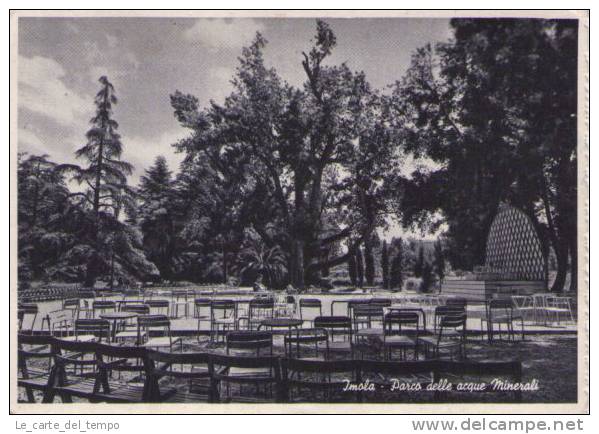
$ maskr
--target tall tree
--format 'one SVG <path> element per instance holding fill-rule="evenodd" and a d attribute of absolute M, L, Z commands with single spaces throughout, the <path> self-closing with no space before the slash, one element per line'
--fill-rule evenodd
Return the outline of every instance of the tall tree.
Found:
<path fill-rule="evenodd" d="M 357 284 L 358 287 L 363 287 L 364 285 L 364 261 L 362 251 L 360 246 L 357 246 L 355 249 L 356 266 Z"/>
<path fill-rule="evenodd" d="M 437 240 L 434 245 L 434 261 L 433 266 L 434 270 L 438 277 L 440 283 L 442 283 L 444 279 L 445 275 L 445 271 L 446 265 L 445 260 L 445 256 L 441 240 Z"/>
<path fill-rule="evenodd" d="M 174 276 L 175 269 L 176 241 L 175 214 L 174 205 L 175 197 L 172 176 L 167 164 L 166 159 L 162 156 L 158 156 L 152 166 L 146 170 L 144 175 L 140 179 L 140 184 L 137 191 L 140 203 L 137 216 L 138 222 L 143 234 L 143 245 L 148 257 L 158 268 L 162 278 L 171 280 Z"/>
<path fill-rule="evenodd" d="M 422 275 L 423 268 L 425 263 L 424 252 L 424 248 L 422 244 L 421 244 L 418 250 L 418 255 L 415 263 L 414 266 L 413 272 L 415 277 L 421 277 Z"/>
<path fill-rule="evenodd" d="M 263 55 L 266 40 L 258 33 L 252 44 L 243 51 L 236 74 L 232 81 L 234 89 L 221 106 L 214 102 L 201 111 L 196 98 L 176 92 L 171 101 L 179 122 L 193 130 L 192 137 L 180 143 L 181 147 L 189 154 L 235 150 L 251 158 L 252 183 L 262 185 L 269 195 L 268 204 L 275 207 L 271 218 L 288 258 L 290 279 L 295 286 L 303 287 L 306 280 L 317 283 L 322 270 L 346 262 L 356 246 L 362 243 L 381 219 L 377 214 L 381 201 L 367 200 L 377 192 L 379 184 L 357 186 L 357 180 L 368 178 L 355 170 L 360 155 L 370 152 L 370 159 L 379 150 L 388 154 L 390 159 L 381 158 L 381 179 L 387 179 L 382 174 L 396 155 L 392 138 L 385 136 L 386 114 L 383 98 L 371 89 L 363 72 L 352 72 L 347 65 L 329 66 L 326 62 L 336 44 L 336 37 L 327 23 L 318 20 L 313 48 L 303 55 L 302 65 L 306 80 L 302 88 L 295 88 L 284 82 L 273 68 L 266 67 Z M 331 256 L 331 246 L 342 242 L 348 247 L 345 253 Z M 264 214 L 254 223 L 258 226 L 264 225 Z M 335 214 L 336 222 L 331 224 L 330 214 Z"/>
<path fill-rule="evenodd" d="M 156 267 L 147 261 L 138 248 L 139 239 L 132 229 L 119 221 L 120 214 L 125 208 L 131 212 L 135 213 L 134 192 L 127 184 L 127 177 L 132 171 L 132 165 L 121 160 L 122 145 L 118 131 L 118 123 L 112 118 L 113 108 L 117 101 L 113 85 L 103 75 L 99 80 L 101 87 L 95 98 L 96 113 L 90 122 L 92 126 L 86 135 L 87 143 L 75 152 L 76 158 L 87 161 L 87 166 L 83 167 L 71 164 L 58 165 L 57 170 L 72 174 L 72 180 L 85 187 L 86 191 L 69 194 L 80 199 L 79 204 L 90 210 L 88 231 L 77 248 L 81 256 L 86 258 L 86 267 L 85 286 L 93 286 L 99 275 L 109 273 L 114 267 L 114 252 L 118 247 L 124 250 L 119 258 L 123 260 L 123 264 L 117 264 L 119 269 L 127 263 L 139 267 L 135 271 L 131 266 L 125 267 L 139 275 L 157 272 Z"/>
<path fill-rule="evenodd" d="M 403 286 L 404 247 L 401 239 L 399 239 L 397 243 L 397 250 L 391 264 L 390 277 L 390 284 L 391 288 L 395 289 L 396 288 L 401 290 Z"/>
<path fill-rule="evenodd" d="M 353 253 L 349 258 L 347 262 L 348 266 L 348 273 L 352 286 L 357 286 L 357 266 L 355 256 Z"/>
<path fill-rule="evenodd" d="M 19 257 L 19 283 L 23 284 L 34 278 L 39 278 L 46 274 L 47 269 L 55 264 L 58 256 L 63 252 L 69 240 L 69 235 L 66 231 L 65 219 L 70 211 L 70 204 L 68 200 L 68 190 L 62 176 L 55 170 L 56 164 L 48 159 L 47 155 L 27 155 L 23 153 L 18 156 L 17 178 L 18 182 L 18 209 L 19 241 L 18 245 Z"/>
<path fill-rule="evenodd" d="M 519 207 L 531 217 L 545 245 L 553 246 L 558 264 L 557 277 L 552 289 L 559 290 L 563 287 L 570 257 L 571 272 L 575 276 L 577 258 L 575 245 L 576 223 L 576 194 L 577 20 L 511 19 L 455 19 L 450 22 L 454 30 L 453 41 L 433 47 L 426 46 L 414 53 L 412 65 L 402 81 L 397 83 L 392 97 L 397 129 L 407 147 L 437 163 L 439 168 L 428 172 L 418 171 L 400 182 L 402 194 L 400 211 L 406 223 L 424 220 L 439 211 L 450 225 L 447 234 L 452 266 L 467 269 L 484 261 L 486 235 L 500 201 L 507 201 Z"/>
<path fill-rule="evenodd" d="M 386 240 L 383 240 L 382 250 L 381 255 L 381 268 L 383 284 L 383 289 L 389 289 L 390 285 L 389 278 L 389 257 L 388 248 Z"/>
<path fill-rule="evenodd" d="M 374 286 L 375 269 L 373 249 L 373 242 L 370 238 L 365 244 L 364 255 L 364 260 L 365 264 L 364 275 L 367 286 Z"/>

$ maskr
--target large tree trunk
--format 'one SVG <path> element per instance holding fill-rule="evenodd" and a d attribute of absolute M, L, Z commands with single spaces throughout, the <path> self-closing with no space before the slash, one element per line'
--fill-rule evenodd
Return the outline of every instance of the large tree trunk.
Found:
<path fill-rule="evenodd" d="M 375 273 L 374 264 L 374 260 L 372 248 L 372 240 L 370 236 L 366 236 L 364 244 L 364 254 L 365 270 L 364 272 L 367 286 L 374 286 L 374 277 Z"/>
<path fill-rule="evenodd" d="M 577 281 L 577 269 L 578 265 L 577 256 L 577 251 L 578 243 L 576 231 L 570 235 L 570 282 L 569 291 L 574 294 L 577 294 L 577 288 L 578 290 Z"/>
<path fill-rule="evenodd" d="M 227 256 L 227 252 L 224 239 L 223 238 L 222 249 L 222 257 L 223 277 L 223 283 L 227 285 L 228 277 L 228 271 Z"/>
<path fill-rule="evenodd" d="M 299 289 L 303 289 L 305 286 L 305 277 L 304 254 L 304 245 L 303 241 L 297 240 L 295 242 L 296 270 L 296 280 L 295 284 Z"/>
<path fill-rule="evenodd" d="M 562 240 L 558 240 L 558 241 L 554 246 L 554 250 L 556 255 L 557 263 L 557 273 L 556 278 L 551 288 L 551 292 L 560 292 L 563 290 L 568 270 L 568 247 L 567 243 Z"/>

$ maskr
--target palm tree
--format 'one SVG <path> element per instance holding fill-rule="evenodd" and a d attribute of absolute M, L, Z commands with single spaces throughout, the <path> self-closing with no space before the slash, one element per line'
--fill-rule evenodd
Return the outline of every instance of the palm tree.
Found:
<path fill-rule="evenodd" d="M 277 245 L 269 247 L 261 241 L 257 240 L 250 240 L 245 248 L 240 253 L 240 262 L 242 266 L 240 274 L 250 271 L 265 277 L 266 285 L 271 287 L 277 282 L 281 280 L 283 276 L 287 271 L 286 265 L 287 261 L 282 249 Z"/>

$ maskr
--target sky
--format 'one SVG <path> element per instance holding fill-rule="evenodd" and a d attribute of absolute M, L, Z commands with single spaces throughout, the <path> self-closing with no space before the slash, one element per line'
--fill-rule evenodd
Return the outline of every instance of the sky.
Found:
<path fill-rule="evenodd" d="M 249 45 L 258 30 L 269 42 L 264 53 L 267 64 L 276 68 L 280 75 L 292 85 L 301 85 L 305 79 L 301 65 L 302 51 L 309 51 L 316 27 L 315 18 L 245 18 L 241 19 L 173 18 L 93 18 L 21 17 L 19 21 L 18 48 L 18 150 L 36 154 L 48 154 L 52 160 L 60 163 L 75 162 L 74 151 L 85 144 L 85 134 L 94 111 L 93 99 L 100 86 L 97 79 L 105 74 L 113 84 L 119 101 L 114 110 L 114 119 L 118 121 L 124 150 L 122 158 L 134 165 L 135 169 L 129 181 L 133 186 L 158 155 L 164 155 L 175 173 L 183 156 L 176 153 L 171 145 L 189 134 L 174 118 L 168 97 L 177 90 L 195 95 L 203 107 L 212 99 L 220 103 L 231 90 L 230 80 L 234 73 L 242 47 Z M 413 50 L 426 44 L 449 40 L 451 35 L 449 20 L 438 18 L 417 19 L 413 18 L 327 19 L 337 37 L 337 45 L 328 63 L 335 64 L 346 62 L 353 70 L 363 70 L 372 86 L 381 89 L 401 78 L 408 67 Z"/>

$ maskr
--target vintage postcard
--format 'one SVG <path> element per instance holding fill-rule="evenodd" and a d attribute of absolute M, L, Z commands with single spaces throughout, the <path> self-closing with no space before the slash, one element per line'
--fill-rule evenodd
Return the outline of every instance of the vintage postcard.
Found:
<path fill-rule="evenodd" d="M 587 413 L 589 409 L 589 213 L 588 156 L 589 20 L 587 11 L 57 11 L 13 10 L 10 17 L 11 51 L 11 289 L 11 413 L 27 413 Z"/>

